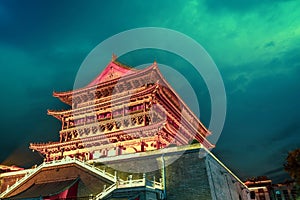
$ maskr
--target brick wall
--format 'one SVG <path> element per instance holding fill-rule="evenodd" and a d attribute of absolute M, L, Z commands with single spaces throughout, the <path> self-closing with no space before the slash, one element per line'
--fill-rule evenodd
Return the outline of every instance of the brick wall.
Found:
<path fill-rule="evenodd" d="M 170 165 L 166 167 L 166 178 L 167 200 L 186 200 L 190 199 L 205 200 L 212 200 L 211 196 L 208 178 L 206 171 L 205 159 L 199 159 L 198 154 L 199 150 L 189 151 L 185 152 L 182 156 Z M 165 160 L 173 159 L 173 155 L 166 155 Z"/>
<path fill-rule="evenodd" d="M 211 190 L 212 198 L 214 200 L 247 200 L 249 195 L 249 191 L 245 187 L 245 186 L 240 183 L 231 173 L 231 172 L 226 169 L 222 166 L 213 158 L 209 155 L 207 155 L 206 158 L 207 173 L 209 178 L 209 182 Z"/>

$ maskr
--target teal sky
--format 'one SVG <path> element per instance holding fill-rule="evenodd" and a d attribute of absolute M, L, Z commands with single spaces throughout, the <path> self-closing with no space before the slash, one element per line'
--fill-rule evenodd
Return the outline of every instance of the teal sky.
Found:
<path fill-rule="evenodd" d="M 60 123 L 55 119 L 46 115 L 46 109 L 61 109 L 65 106 L 52 96 L 53 91 L 71 90 L 78 70 L 83 60 L 92 49 L 102 41 L 115 34 L 130 29 L 149 26 L 169 28 L 183 33 L 194 39 L 205 48 L 217 65 L 223 79 L 227 95 L 227 115 L 223 132 L 213 152 L 234 172 L 242 179 L 253 176 L 266 175 L 277 181 L 284 180 L 286 176 L 282 166 L 288 151 L 300 147 L 300 27 L 300 1 L 268 0 L 251 0 L 245 1 L 231 0 L 157 1 L 110 1 L 105 3 L 101 1 L 27 1 L 1 0 L 0 5 L 0 51 L 1 77 L 0 82 L 2 94 L 0 107 L 1 111 L 1 147 L 0 162 L 24 166 L 32 164 L 41 157 L 27 150 L 29 142 L 57 140 Z M 196 91 L 200 106 L 201 118 L 205 125 L 209 125 L 210 113 L 210 99 L 202 79 L 189 74 L 190 66 L 180 59 L 173 59 L 172 55 L 155 51 L 149 52 L 133 53 L 119 59 L 132 66 L 153 61 L 170 65 L 182 72 Z M 179 83 L 175 88 L 181 88 Z M 24 160 L 23 155 L 29 157 Z"/>

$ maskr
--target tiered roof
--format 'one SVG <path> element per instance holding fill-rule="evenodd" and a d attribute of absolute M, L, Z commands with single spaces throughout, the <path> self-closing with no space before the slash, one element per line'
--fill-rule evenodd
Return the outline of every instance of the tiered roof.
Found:
<path fill-rule="evenodd" d="M 48 114 L 62 121 L 62 130 L 59 132 L 61 137 L 60 142 L 53 142 L 45 144 L 31 144 L 30 148 L 37 150 L 44 154 L 49 153 L 49 148 L 56 149 L 51 152 L 60 155 L 61 149 L 73 150 L 83 148 L 90 148 L 89 151 L 95 151 L 95 146 L 100 146 L 107 148 L 113 148 L 114 144 L 120 147 L 133 146 L 141 141 L 146 143 L 155 140 L 162 142 L 161 146 L 153 145 L 158 149 L 173 143 L 180 145 L 188 144 L 194 138 L 208 148 L 214 147 L 206 138 L 210 133 L 207 129 L 180 98 L 164 78 L 160 72 L 156 62 L 144 69 L 139 70 L 128 67 L 113 59 L 98 76 L 85 87 L 71 91 L 63 92 L 54 92 L 53 96 L 59 98 L 62 102 L 72 105 L 72 109 L 59 111 L 52 110 L 48 110 Z"/>

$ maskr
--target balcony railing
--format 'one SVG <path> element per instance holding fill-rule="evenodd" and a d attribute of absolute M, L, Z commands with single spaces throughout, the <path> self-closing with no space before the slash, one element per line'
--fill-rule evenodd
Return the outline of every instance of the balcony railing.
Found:
<path fill-rule="evenodd" d="M 143 187 L 147 188 L 151 190 L 159 190 L 162 192 L 164 188 L 162 182 L 151 181 L 146 179 L 146 178 L 145 174 L 142 179 L 138 179 L 134 180 L 130 179 L 126 181 L 119 180 L 115 183 L 108 187 L 109 188 L 104 187 L 103 191 L 97 195 L 94 199 L 97 200 L 102 199 L 113 192 L 114 191 L 118 189 L 130 188 Z"/>

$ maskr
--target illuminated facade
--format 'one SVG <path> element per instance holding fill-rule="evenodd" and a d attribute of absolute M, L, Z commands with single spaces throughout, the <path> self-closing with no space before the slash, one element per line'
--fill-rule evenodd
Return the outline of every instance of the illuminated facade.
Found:
<path fill-rule="evenodd" d="M 237 199 L 246 200 L 250 199 L 250 193 L 246 185 L 208 150 L 214 147 L 206 138 L 210 133 L 200 121 L 180 98 L 162 76 L 155 61 L 151 66 L 141 70 L 136 70 L 123 65 L 113 57 L 112 61 L 107 65 L 103 72 L 85 87 L 67 92 L 54 92 L 54 96 L 72 107 L 72 109 L 61 111 L 48 110 L 48 114 L 53 116 L 61 121 L 60 140 L 56 142 L 40 143 L 31 143 L 29 148 L 44 155 L 45 159 L 42 164 L 31 169 L 5 173 L 0 174 L 1 199 L 58 199 L 153 200 L 186 200 L 190 199 L 209 200 L 233 200 Z"/>

